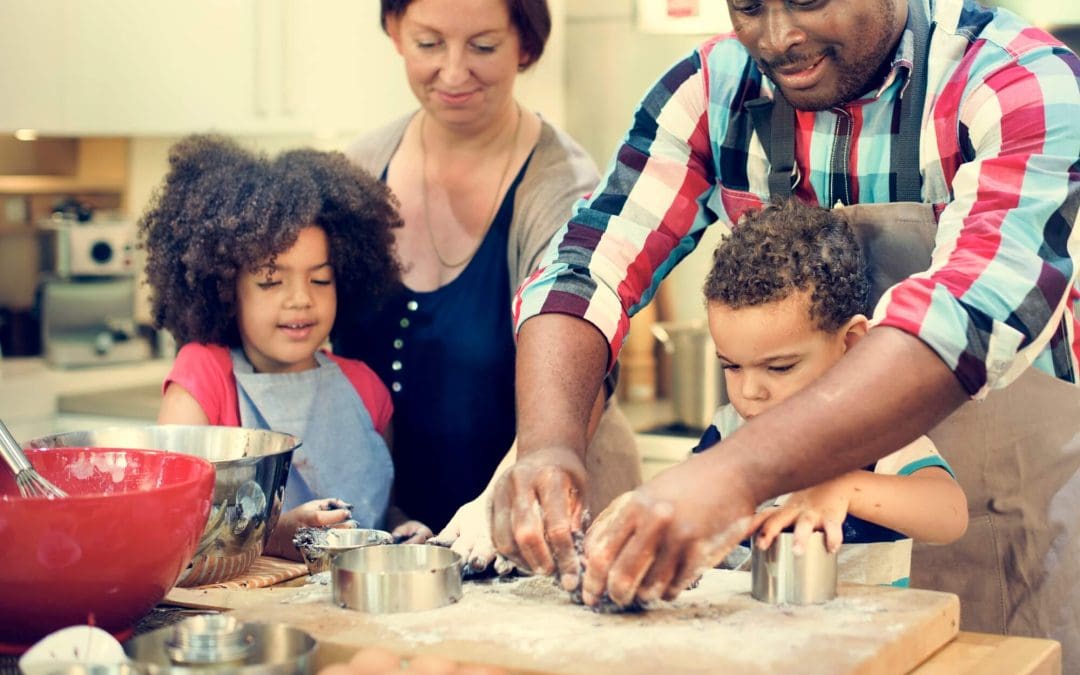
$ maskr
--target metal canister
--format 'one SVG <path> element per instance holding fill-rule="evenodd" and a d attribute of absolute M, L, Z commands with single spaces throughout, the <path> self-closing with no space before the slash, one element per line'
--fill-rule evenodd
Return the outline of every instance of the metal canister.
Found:
<path fill-rule="evenodd" d="M 149 675 L 190 673 L 244 675 L 309 675 L 314 672 L 314 658 L 318 643 L 305 632 L 283 624 L 241 622 L 228 615 L 201 615 L 189 618 L 173 626 L 135 637 L 124 645 L 125 652 L 142 673 Z"/>
<path fill-rule="evenodd" d="M 679 423 L 691 429 L 703 429 L 709 426 L 718 407 L 728 402 L 722 370 L 707 324 L 703 321 L 661 322 L 653 325 L 652 331 L 672 360 L 672 396 L 675 415 Z"/>
<path fill-rule="evenodd" d="M 775 538 L 769 548 L 762 550 L 752 541 L 751 548 L 752 598 L 772 604 L 820 604 L 836 597 L 837 579 L 837 553 L 827 551 L 823 532 L 812 532 L 806 543 L 803 553 L 796 555 L 793 550 L 794 533 L 782 532 Z"/>

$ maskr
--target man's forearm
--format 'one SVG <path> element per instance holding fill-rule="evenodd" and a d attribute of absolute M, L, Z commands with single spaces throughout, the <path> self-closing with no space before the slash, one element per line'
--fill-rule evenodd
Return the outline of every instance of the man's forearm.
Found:
<path fill-rule="evenodd" d="M 969 398 L 951 371 L 920 339 L 893 328 L 875 328 L 816 382 L 788 400 L 747 423 L 723 442 L 706 461 L 737 469 L 758 502 L 794 490 L 806 488 L 850 470 L 866 466 L 924 434 Z"/>
<path fill-rule="evenodd" d="M 522 325 L 518 338 L 516 384 L 518 436 L 518 458 L 540 448 L 557 446 L 572 449 L 583 457 L 587 442 L 589 422 L 606 370 L 609 356 L 607 342 L 593 325 L 579 318 L 560 314 L 547 314 L 534 317 Z"/>

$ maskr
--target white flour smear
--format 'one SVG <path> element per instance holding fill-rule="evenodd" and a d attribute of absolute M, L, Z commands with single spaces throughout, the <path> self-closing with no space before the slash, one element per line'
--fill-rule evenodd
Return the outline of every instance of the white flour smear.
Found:
<path fill-rule="evenodd" d="M 597 662 L 610 664 L 613 670 L 628 662 L 661 664 L 667 673 L 683 665 L 732 661 L 740 663 L 740 672 L 774 672 L 780 667 L 807 666 L 806 657 L 816 651 L 814 643 L 836 649 L 835 639 L 846 639 L 843 648 L 855 662 L 873 656 L 877 645 L 862 643 L 858 636 L 867 631 L 869 617 L 879 616 L 886 608 L 872 598 L 842 599 L 817 607 L 768 606 L 750 597 L 750 575 L 745 572 L 708 574 L 697 589 L 684 593 L 671 603 L 659 603 L 646 612 L 629 615 L 604 615 L 570 602 L 568 594 L 545 577 L 465 584 L 464 596 L 459 604 L 431 612 L 404 613 L 372 617 L 374 622 L 392 631 L 406 643 L 427 644 L 484 640 L 536 658 L 539 669 L 566 672 L 590 672 Z M 580 661 L 588 653 L 589 666 Z"/>
<path fill-rule="evenodd" d="M 426 652 L 438 645 L 437 652 L 449 656 L 469 654 L 471 660 L 555 673 L 628 672 L 728 672 L 751 673 L 783 672 L 848 673 L 860 668 L 927 617 L 926 600 L 916 592 L 883 587 L 841 586 L 839 598 L 819 606 L 770 606 L 750 598 L 750 573 L 710 570 L 696 589 L 682 593 L 676 601 L 656 603 L 648 612 L 633 614 L 599 614 L 570 602 L 569 596 L 549 579 L 537 577 L 465 583 L 463 599 L 455 605 L 423 612 L 362 616 L 370 634 L 411 651 Z M 289 604 L 330 603 L 330 586 L 315 582 L 290 599 Z"/>

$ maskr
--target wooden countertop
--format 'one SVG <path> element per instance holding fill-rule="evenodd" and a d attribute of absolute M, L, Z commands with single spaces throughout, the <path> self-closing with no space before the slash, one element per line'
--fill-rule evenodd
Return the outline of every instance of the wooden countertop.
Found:
<path fill-rule="evenodd" d="M 1016 637 L 968 632 L 960 632 L 956 637 L 913 671 L 911 675 L 1060 675 L 1062 671 L 1061 645 L 1054 640 Z"/>
<path fill-rule="evenodd" d="M 737 665 L 731 672 L 795 672 L 793 663 L 814 662 L 813 672 L 939 675 L 965 673 L 1061 675 L 1061 646 L 1055 641 L 960 632 L 956 628 L 958 605 L 955 596 L 930 591 L 844 584 L 836 604 L 802 607 L 770 606 L 751 600 L 739 572 L 710 571 L 699 588 L 683 594 L 678 601 L 642 615 L 607 617 L 584 612 L 538 578 L 465 586 L 465 597 L 457 604 L 428 612 L 373 616 L 336 607 L 330 600 L 330 586 L 303 577 L 265 590 L 175 589 L 165 601 L 186 606 L 232 610 L 240 621 L 281 621 L 308 632 L 320 642 L 318 667 L 348 660 L 360 647 L 377 646 L 405 656 L 432 654 L 468 663 L 502 666 L 515 675 L 609 672 L 701 672 L 701 663 Z"/>
<path fill-rule="evenodd" d="M 1061 644 L 1052 640 L 1015 637 L 961 631 L 956 637 L 912 671 L 908 675 L 1062 675 Z M 356 651 L 336 645 L 320 646 L 319 667 L 347 661 Z M 536 671 L 511 670 L 507 675 L 550 675 Z"/>

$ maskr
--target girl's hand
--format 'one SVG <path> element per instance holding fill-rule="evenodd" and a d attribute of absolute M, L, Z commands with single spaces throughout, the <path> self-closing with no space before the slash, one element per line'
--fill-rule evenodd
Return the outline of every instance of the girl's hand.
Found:
<path fill-rule="evenodd" d="M 395 527 L 392 531 L 395 543 L 418 544 L 426 542 L 433 534 L 430 528 L 421 522 L 416 520 L 408 520 Z"/>
<path fill-rule="evenodd" d="M 338 499 L 329 498 L 309 501 L 281 514 L 278 522 L 265 549 L 264 554 L 298 561 L 302 560 L 301 554 L 292 542 L 297 529 L 301 527 L 345 526 L 351 517 L 350 505 Z"/>
<path fill-rule="evenodd" d="M 759 549 L 767 549 L 779 533 L 794 523 L 794 541 L 792 550 L 797 555 L 803 552 L 807 540 L 812 532 L 818 530 L 824 530 L 826 547 L 829 552 L 835 552 L 843 542 L 842 524 L 847 514 L 853 493 L 852 472 L 807 489 L 791 494 L 785 504 L 760 511 L 755 517 L 753 529 L 756 533 L 753 541 Z"/>

